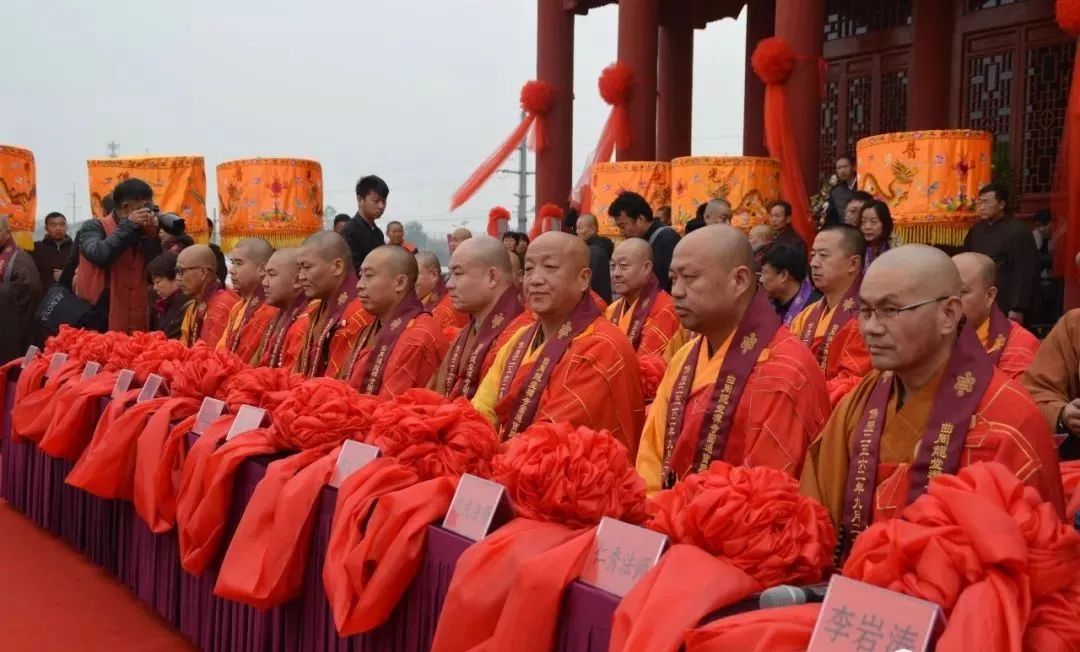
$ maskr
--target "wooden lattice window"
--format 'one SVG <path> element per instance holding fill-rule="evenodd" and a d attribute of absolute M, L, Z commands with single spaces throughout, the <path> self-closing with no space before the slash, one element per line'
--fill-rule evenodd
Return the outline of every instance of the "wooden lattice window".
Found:
<path fill-rule="evenodd" d="M 912 0 L 875 0 L 871 2 L 864 0 L 827 0 L 824 34 L 826 40 L 835 40 L 880 31 L 911 24 L 912 20 Z"/>
<path fill-rule="evenodd" d="M 1021 151 L 1022 173 L 1021 188 L 1024 193 L 1049 193 L 1057 154 L 1057 147 L 1062 135 L 1075 53 L 1075 41 L 1071 40 L 1066 42 L 1032 47 L 1026 51 L 1026 66 Z"/>
<path fill-rule="evenodd" d="M 839 112 L 838 100 L 839 92 L 839 85 L 834 80 L 825 84 L 825 97 L 822 103 L 821 114 L 819 147 L 820 157 L 820 174 L 825 177 L 832 173 L 836 151 L 837 135 Z"/>
<path fill-rule="evenodd" d="M 883 73 L 881 87 L 881 123 L 879 131 L 883 133 L 901 132 L 906 130 L 907 118 L 908 77 L 906 69 Z"/>
<path fill-rule="evenodd" d="M 986 9 L 991 9 L 1021 3 L 1029 0 L 967 0 L 967 8 L 968 12 L 973 12 Z"/>
<path fill-rule="evenodd" d="M 1013 51 L 1008 51 L 969 57 L 967 64 L 967 103 L 966 126 L 972 129 L 987 131 L 995 135 L 997 143 L 1007 143 L 1011 141 L 1010 124 L 1012 113 L 1013 73 Z"/>
<path fill-rule="evenodd" d="M 845 151 L 854 152 L 858 140 L 871 134 L 872 87 L 872 79 L 868 76 L 850 78 L 847 81 L 847 130 L 845 144 Z"/>

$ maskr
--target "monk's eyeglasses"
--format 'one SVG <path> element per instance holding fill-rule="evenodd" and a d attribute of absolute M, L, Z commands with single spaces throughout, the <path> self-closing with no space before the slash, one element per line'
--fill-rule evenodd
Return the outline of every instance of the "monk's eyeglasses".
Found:
<path fill-rule="evenodd" d="M 865 305 L 860 305 L 858 309 L 859 318 L 862 320 L 869 320 L 872 316 L 877 318 L 880 322 L 887 322 L 893 320 L 902 313 L 914 310 L 923 306 L 939 302 L 951 298 L 948 296 L 940 296 L 938 297 L 899 307 L 885 307 L 877 308 Z"/>

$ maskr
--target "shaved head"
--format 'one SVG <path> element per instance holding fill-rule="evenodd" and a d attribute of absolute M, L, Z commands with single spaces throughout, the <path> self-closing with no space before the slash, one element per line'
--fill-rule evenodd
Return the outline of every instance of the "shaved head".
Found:
<path fill-rule="evenodd" d="M 182 273 L 177 273 L 177 280 L 181 290 L 188 297 L 198 297 L 216 279 L 217 261 L 213 251 L 207 245 L 193 245 L 182 250 L 177 259 L 177 267 Z"/>
<path fill-rule="evenodd" d="M 964 314 L 961 298 L 962 284 L 957 265 L 942 250 L 923 245 L 906 245 L 889 250 L 881 255 L 866 272 L 859 291 L 860 306 L 860 329 L 876 369 L 895 371 L 907 390 L 916 390 L 924 384 L 949 360 Z"/>
<path fill-rule="evenodd" d="M 953 256 L 953 261 L 957 268 L 963 283 L 967 285 L 968 281 L 981 283 L 984 287 L 993 287 L 996 281 L 996 265 L 992 258 L 980 253 L 966 252 Z"/>
<path fill-rule="evenodd" d="M 256 237 L 252 237 L 242 239 L 235 245 L 234 250 L 239 250 L 243 252 L 246 257 L 258 264 L 265 264 L 274 252 L 273 246 L 264 239 Z"/>
<path fill-rule="evenodd" d="M 964 313 L 971 325 L 978 328 L 989 318 L 997 297 L 996 278 L 996 265 L 990 257 L 979 253 L 969 252 L 956 255 L 952 258 L 961 279 L 961 291 L 960 295 Z"/>
<path fill-rule="evenodd" d="M 440 270 L 441 264 L 438 257 L 434 252 L 428 251 L 421 251 L 414 256 L 420 270 L 432 270 L 430 269 Z"/>
<path fill-rule="evenodd" d="M 631 238 L 622 241 L 615 247 L 613 256 L 619 254 L 631 257 L 635 260 L 646 261 L 644 260 L 653 261 L 653 255 L 652 248 L 647 241 L 639 238 Z"/>
<path fill-rule="evenodd" d="M 507 290 L 515 284 L 510 258 L 512 254 L 507 252 L 501 241 L 494 238 L 484 236 L 470 239 L 462 243 L 451 257 L 449 264 L 449 276 L 447 283 L 452 307 L 456 310 L 469 314 L 477 318 L 477 323 L 481 322 Z"/>
<path fill-rule="evenodd" d="M 270 305 L 281 308 L 289 307 L 299 294 L 300 288 L 297 280 L 299 248 L 286 248 L 275 251 L 270 257 L 265 266 L 265 272 L 262 279 L 262 285 L 266 300 Z"/>
<path fill-rule="evenodd" d="M 415 290 L 418 297 L 422 300 L 427 300 L 433 291 L 437 288 L 442 276 L 441 264 L 436 254 L 430 251 L 420 251 L 415 256 L 418 267 L 418 275 L 415 284 Z"/>
<path fill-rule="evenodd" d="M 389 318 L 402 300 L 408 295 L 414 293 L 418 274 L 417 257 L 402 248 L 392 245 L 382 245 L 367 255 L 360 269 L 361 275 L 357 286 L 359 298 L 366 310 L 384 320 Z"/>
<path fill-rule="evenodd" d="M 454 252 L 461 243 L 473 237 L 472 233 L 467 228 L 459 227 L 452 232 L 448 240 L 448 245 L 450 253 L 453 254 Z"/>
<path fill-rule="evenodd" d="M 525 275 L 524 279 L 525 293 L 529 300 L 529 305 L 540 318 L 547 337 L 554 336 L 557 330 L 589 290 L 591 275 L 588 247 L 580 238 L 558 231 L 548 231 L 536 238 L 529 246 L 525 255 Z"/>
<path fill-rule="evenodd" d="M 655 278 L 653 267 L 653 255 L 651 245 L 645 240 L 638 238 L 630 238 L 623 241 L 616 246 L 611 258 L 611 277 L 612 287 L 618 295 L 626 298 L 628 305 L 638 300 L 641 292 L 646 286 L 651 278 Z"/>
<path fill-rule="evenodd" d="M 181 251 L 178 257 L 178 263 L 182 266 L 204 266 L 216 270 L 217 266 L 217 261 L 214 253 L 207 245 L 194 245 L 188 247 Z"/>
<path fill-rule="evenodd" d="M 323 231 L 314 234 L 306 239 L 297 254 L 298 269 L 298 280 L 305 293 L 312 299 L 327 299 L 337 294 L 353 268 L 350 248 L 342 236 L 332 231 Z"/>
<path fill-rule="evenodd" d="M 341 235 L 332 231 L 321 231 L 310 236 L 304 241 L 302 248 L 320 256 L 322 260 L 327 261 L 339 258 L 350 261 L 351 252 L 347 243 Z"/>
<path fill-rule="evenodd" d="M 590 214 L 583 214 L 578 217 L 575 225 L 575 229 L 578 237 L 587 241 L 598 234 L 599 226 L 598 222 L 595 216 Z"/>
<path fill-rule="evenodd" d="M 251 237 L 240 240 L 230 253 L 231 265 L 229 273 L 233 289 L 245 299 L 254 296 L 262 284 L 266 264 L 273 252 L 273 247 L 266 241 L 260 238 Z"/>
<path fill-rule="evenodd" d="M 732 205 L 725 199 L 716 198 L 707 202 L 705 210 L 703 214 L 703 219 L 706 225 L 725 224 L 730 224 L 733 214 Z"/>
<path fill-rule="evenodd" d="M 508 275 L 512 273 L 510 257 L 501 241 L 487 236 L 472 238 L 462 243 L 451 258 L 450 264 L 452 268 L 456 260 L 468 261 L 464 264 L 473 264 L 488 267 L 494 267 L 500 272 Z"/>
<path fill-rule="evenodd" d="M 753 271 L 753 250 L 746 236 L 740 231 L 725 224 L 714 224 L 693 231 L 682 238 L 675 248 L 670 270 L 672 281 L 672 295 L 679 318 L 685 328 L 703 334 L 714 348 L 720 346 L 738 325 L 753 299 L 756 286 L 756 277 Z"/>

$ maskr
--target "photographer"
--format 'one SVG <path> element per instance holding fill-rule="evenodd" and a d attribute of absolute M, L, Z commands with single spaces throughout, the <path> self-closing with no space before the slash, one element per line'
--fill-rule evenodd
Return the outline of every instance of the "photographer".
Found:
<path fill-rule="evenodd" d="M 159 228 L 177 236 L 183 233 L 183 220 L 172 214 L 161 214 L 153 202 L 153 189 L 145 181 L 132 178 L 118 184 L 112 194 L 114 210 L 103 218 L 95 218 L 82 226 L 75 237 L 76 254 L 61 280 L 78 297 L 92 306 L 80 325 L 98 330 L 118 330 L 129 332 L 149 329 L 149 307 L 145 278 L 147 264 L 162 252 Z M 74 279 L 69 277 L 74 269 Z"/>

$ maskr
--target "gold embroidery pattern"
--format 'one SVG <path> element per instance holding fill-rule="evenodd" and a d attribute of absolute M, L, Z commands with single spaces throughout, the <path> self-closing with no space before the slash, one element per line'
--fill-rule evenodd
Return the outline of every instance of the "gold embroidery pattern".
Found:
<path fill-rule="evenodd" d="M 996 338 L 993 345 L 989 351 L 995 351 L 1001 349 L 1005 345 L 1006 341 L 1006 336 L 1000 333 Z"/>
<path fill-rule="evenodd" d="M 568 321 L 561 326 L 557 334 L 558 339 L 564 339 L 569 336 L 572 331 L 572 327 L 570 322 Z"/>
<path fill-rule="evenodd" d="M 740 344 L 740 351 L 744 355 L 751 351 L 757 344 L 758 340 L 757 334 L 752 332 L 743 337 Z"/>
<path fill-rule="evenodd" d="M 346 292 L 341 292 L 343 293 L 340 293 L 337 301 L 338 305 L 343 305 L 347 302 L 348 298 L 348 296 Z"/>
<path fill-rule="evenodd" d="M 855 306 L 855 302 L 853 298 L 849 297 L 842 303 L 842 308 L 846 311 L 852 310 Z"/>
<path fill-rule="evenodd" d="M 497 313 L 491 318 L 490 322 L 490 326 L 492 329 L 496 329 L 500 328 L 503 323 L 505 319 L 505 315 L 502 313 Z"/>
<path fill-rule="evenodd" d="M 973 392 L 976 384 L 976 380 L 971 371 L 965 371 L 964 374 L 958 377 L 953 387 L 957 397 L 961 398 Z"/>

